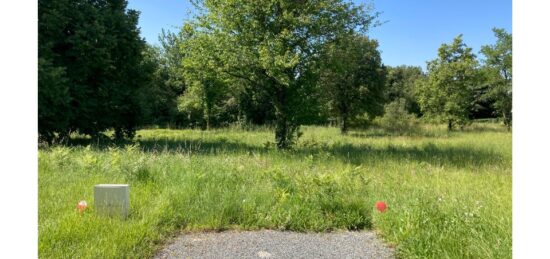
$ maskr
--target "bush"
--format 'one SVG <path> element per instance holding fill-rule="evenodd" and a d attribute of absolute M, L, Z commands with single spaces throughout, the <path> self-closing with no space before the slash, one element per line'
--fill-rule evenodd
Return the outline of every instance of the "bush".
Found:
<path fill-rule="evenodd" d="M 405 99 L 401 98 L 384 106 L 384 115 L 379 120 L 379 125 L 386 130 L 390 132 L 397 133 L 407 133 L 414 132 L 418 130 L 418 121 L 415 115 L 407 112 L 406 103 Z"/>

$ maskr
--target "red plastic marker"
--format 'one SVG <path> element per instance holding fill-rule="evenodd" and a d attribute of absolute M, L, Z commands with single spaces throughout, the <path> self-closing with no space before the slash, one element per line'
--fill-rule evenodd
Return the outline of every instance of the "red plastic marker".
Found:
<path fill-rule="evenodd" d="M 386 203 L 382 201 L 378 201 L 377 203 L 376 201 L 376 209 L 380 212 L 384 212 L 387 208 L 387 207 Z"/>
<path fill-rule="evenodd" d="M 82 200 L 84 201 L 80 201 L 77 205 L 77 208 L 80 213 L 85 212 L 83 211 L 87 208 L 87 204 L 86 201 Z"/>

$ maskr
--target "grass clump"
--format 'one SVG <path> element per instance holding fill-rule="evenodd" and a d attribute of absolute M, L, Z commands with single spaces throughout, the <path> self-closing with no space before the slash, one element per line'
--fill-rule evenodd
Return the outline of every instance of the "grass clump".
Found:
<path fill-rule="evenodd" d="M 137 142 L 126 145 L 89 145 L 86 140 L 73 141 L 72 146 L 56 146 L 39 150 L 39 256 L 46 258 L 73 257 L 93 258 L 152 257 L 164 240 L 181 231 L 240 229 L 278 229 L 300 231 L 317 231 L 375 229 L 389 242 L 397 246 L 398 256 L 406 258 L 511 258 L 511 133 L 491 123 L 470 125 L 464 132 L 446 132 L 445 126 L 427 126 L 421 134 L 405 136 L 386 136 L 375 130 L 353 132 L 345 136 L 339 135 L 337 128 L 305 127 L 303 136 L 294 150 L 280 151 L 265 144 L 273 138 L 269 130 L 260 128 L 255 130 L 223 129 L 209 131 L 153 129 L 139 131 Z M 101 183 L 130 183 L 131 214 L 126 221 L 95 216 L 93 205 L 93 185 Z M 376 200 L 385 200 L 389 207 L 386 213 L 376 213 L 373 207 Z M 75 206 L 79 200 L 86 200 L 91 207 L 82 215 L 77 214 Z"/>

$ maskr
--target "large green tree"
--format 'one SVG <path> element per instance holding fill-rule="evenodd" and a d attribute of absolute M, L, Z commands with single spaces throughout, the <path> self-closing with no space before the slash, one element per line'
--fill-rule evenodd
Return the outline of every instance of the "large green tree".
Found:
<path fill-rule="evenodd" d="M 383 114 L 384 92 L 386 70 L 382 63 L 378 46 L 378 42 L 361 35 L 347 35 L 332 43 L 327 45 L 323 55 L 323 64 L 321 70 L 321 79 L 320 81 L 322 92 L 327 98 L 331 110 L 338 118 L 342 135 L 347 133 L 350 120 L 353 120 L 355 116 L 366 112 L 371 116 Z"/>
<path fill-rule="evenodd" d="M 493 106 L 498 113 L 503 119 L 505 125 L 510 129 L 512 122 L 512 35 L 508 33 L 503 29 L 494 28 L 493 31 L 497 40 L 496 44 L 483 46 L 482 45 L 481 52 L 485 56 L 484 63 L 484 69 L 486 72 L 489 89 L 485 97 L 494 100 Z"/>
<path fill-rule="evenodd" d="M 446 122 L 449 130 L 453 129 L 455 125 L 464 126 L 469 120 L 469 114 L 472 107 L 473 99 L 473 90 L 479 83 L 479 72 L 477 68 L 478 64 L 476 58 L 471 49 L 462 41 L 462 34 L 455 38 L 451 44 L 442 44 L 438 51 L 438 57 L 434 60 L 428 62 L 428 75 L 426 79 L 417 81 L 417 92 L 421 109 L 424 114 L 439 121 Z"/>
<path fill-rule="evenodd" d="M 298 1 L 294 0 L 261 0 L 257 1 L 239 0 L 224 1 L 204 0 L 195 2 L 201 11 L 194 24 L 195 32 L 207 34 L 216 39 L 202 53 L 190 53 L 194 55 L 210 55 L 210 63 L 218 73 L 259 85 L 268 92 L 275 112 L 275 137 L 278 148 L 286 148 L 292 145 L 299 128 L 301 117 L 308 105 L 304 105 L 315 85 L 313 81 L 317 78 L 313 69 L 318 61 L 323 45 L 336 39 L 339 35 L 353 31 L 365 32 L 373 23 L 375 17 L 370 10 L 341 0 Z"/>
<path fill-rule="evenodd" d="M 146 44 L 140 37 L 137 25 L 139 12 L 127 9 L 127 0 L 38 0 L 39 59 L 38 70 L 40 80 L 39 87 L 39 130 L 41 137 L 51 141 L 56 136 L 63 136 L 72 131 L 76 131 L 95 136 L 105 129 L 114 128 L 116 137 L 132 137 L 136 126 L 140 121 L 140 99 L 137 93 L 142 85 L 149 77 L 142 66 L 142 53 Z"/>

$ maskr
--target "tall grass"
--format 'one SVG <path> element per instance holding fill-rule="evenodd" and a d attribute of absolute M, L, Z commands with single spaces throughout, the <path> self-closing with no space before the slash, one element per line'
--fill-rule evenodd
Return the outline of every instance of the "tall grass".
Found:
<path fill-rule="evenodd" d="M 253 130 L 224 129 L 209 131 L 152 129 L 139 131 L 136 142 L 124 145 L 98 144 L 90 145 L 86 139 L 75 139 L 70 146 L 57 146 L 39 150 L 39 256 L 46 258 L 84 257 L 91 258 L 151 257 L 164 240 L 181 231 L 267 228 L 300 231 L 329 231 L 337 229 L 375 229 L 388 242 L 396 245 L 398 256 L 405 258 L 511 258 L 511 134 L 495 124 L 470 125 L 464 132 L 446 132 L 443 127 L 427 127 L 419 134 L 408 136 L 388 136 L 378 130 L 356 131 L 342 137 L 336 128 L 306 127 L 297 147 L 289 151 L 278 151 L 271 145 L 272 133 L 264 128 Z M 131 215 L 125 220 L 104 218 L 94 215 L 92 186 L 101 183 L 130 183 Z M 75 211 L 78 200 L 86 200 L 91 206 L 82 216 Z M 386 213 L 378 213 L 373 208 L 376 200 L 385 200 L 389 207 Z"/>

